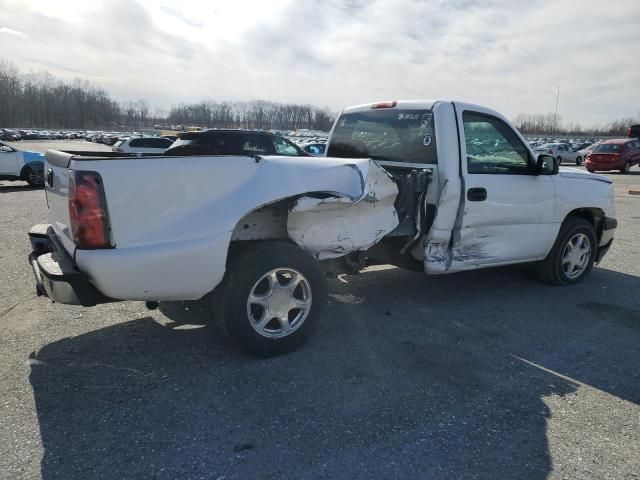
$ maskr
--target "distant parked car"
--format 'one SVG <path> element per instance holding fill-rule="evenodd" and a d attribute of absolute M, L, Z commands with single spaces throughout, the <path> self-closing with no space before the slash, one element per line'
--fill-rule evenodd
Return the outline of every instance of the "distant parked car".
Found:
<path fill-rule="evenodd" d="M 559 143 L 549 143 L 539 146 L 534 150 L 538 153 L 542 153 L 554 156 L 559 163 L 567 162 L 574 163 L 579 166 L 582 165 L 584 158 L 580 153 L 575 151 L 569 144 L 557 142 Z"/>
<path fill-rule="evenodd" d="M 190 132 L 179 135 L 178 139 L 165 154 L 172 155 L 250 155 L 312 156 L 285 138 L 270 133 L 247 130 L 230 130 L 220 129 L 197 132 Z"/>
<path fill-rule="evenodd" d="M 23 180 L 27 182 L 32 186 L 44 186 L 44 153 L 21 151 L 3 142 L 0 142 L 0 180 Z"/>
<path fill-rule="evenodd" d="M 326 144 L 322 143 L 313 143 L 309 144 L 305 144 L 302 148 L 303 150 L 313 156 L 320 156 L 324 155 L 326 148 Z"/>
<path fill-rule="evenodd" d="M 0 129 L 0 140 L 11 141 L 17 141 L 21 140 L 21 136 L 16 132 L 8 129 Z"/>
<path fill-rule="evenodd" d="M 602 171 L 619 170 L 621 173 L 628 174 L 632 166 L 640 163 L 640 140 L 630 139 L 615 139 L 605 141 L 599 144 L 588 157 L 586 163 L 586 167 L 589 172 Z"/>
<path fill-rule="evenodd" d="M 113 145 L 112 149 L 114 152 L 125 153 L 151 153 L 162 154 L 174 143 L 169 139 L 161 137 L 129 137 L 118 141 Z"/>
<path fill-rule="evenodd" d="M 591 154 L 594 149 L 602 142 L 598 141 L 597 141 L 583 148 L 577 152 L 582 155 L 583 159 L 586 160 L 589 154 Z"/>
<path fill-rule="evenodd" d="M 628 137 L 631 138 L 636 138 L 640 139 L 640 124 L 635 124 L 637 125 L 631 125 L 629 128 L 628 133 Z"/>

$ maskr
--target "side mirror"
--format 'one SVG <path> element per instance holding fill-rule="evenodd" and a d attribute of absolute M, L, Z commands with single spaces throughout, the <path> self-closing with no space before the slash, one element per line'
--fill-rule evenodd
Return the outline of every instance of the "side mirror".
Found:
<path fill-rule="evenodd" d="M 537 175 L 556 175 L 559 171 L 559 166 L 558 162 L 554 156 L 547 154 L 540 154 L 537 159 L 535 170 Z"/>

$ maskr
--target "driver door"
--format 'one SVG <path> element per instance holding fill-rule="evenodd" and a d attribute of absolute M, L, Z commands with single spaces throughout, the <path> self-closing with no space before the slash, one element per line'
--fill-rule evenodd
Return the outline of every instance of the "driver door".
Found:
<path fill-rule="evenodd" d="M 7 145 L 0 143 L 0 175 L 19 175 L 18 166 L 18 154 L 15 149 Z"/>
<path fill-rule="evenodd" d="M 452 251 L 452 267 L 459 270 L 537 260 L 545 257 L 554 240 L 559 226 L 554 224 L 555 184 L 553 177 L 548 175 L 536 175 L 533 168 L 535 160 L 519 135 L 503 120 L 489 113 L 460 109 L 458 113 L 461 143 L 463 185 L 464 191 L 463 205 L 459 212 Z"/>

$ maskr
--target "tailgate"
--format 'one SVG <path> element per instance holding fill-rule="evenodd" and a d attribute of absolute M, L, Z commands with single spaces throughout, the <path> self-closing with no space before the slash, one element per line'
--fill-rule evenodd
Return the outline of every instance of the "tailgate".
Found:
<path fill-rule="evenodd" d="M 70 229 L 70 222 L 68 202 L 69 168 L 70 161 L 73 155 L 69 153 L 58 151 L 50 150 L 46 152 L 45 173 L 45 189 L 49 213 L 49 222 L 52 226 L 58 238 L 68 253 L 73 255 L 75 248 Z"/>

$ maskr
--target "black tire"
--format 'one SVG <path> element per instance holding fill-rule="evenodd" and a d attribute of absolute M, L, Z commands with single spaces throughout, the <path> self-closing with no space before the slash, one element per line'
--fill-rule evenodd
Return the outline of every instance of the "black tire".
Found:
<path fill-rule="evenodd" d="M 583 158 L 579 156 L 577 157 L 576 158 L 576 164 L 577 166 L 581 166 L 583 162 L 582 159 Z"/>
<path fill-rule="evenodd" d="M 44 175 L 42 171 L 37 171 L 30 168 L 26 168 L 23 179 L 31 186 L 34 187 L 39 187 L 44 186 Z"/>
<path fill-rule="evenodd" d="M 623 168 L 623 169 L 620 170 L 620 173 L 625 174 L 629 174 L 630 170 L 631 167 L 630 162 L 626 162 Z"/>
<path fill-rule="evenodd" d="M 560 156 L 558 156 L 557 159 L 559 165 L 563 164 L 562 163 L 562 157 Z"/>
<path fill-rule="evenodd" d="M 224 279 L 214 293 L 213 298 L 215 319 L 222 332 L 232 339 L 242 349 L 252 354 L 265 357 L 278 355 L 294 350 L 303 344 L 312 332 L 327 303 L 327 288 L 325 276 L 318 263 L 312 256 L 295 245 L 284 242 L 263 242 L 236 250 L 229 261 Z M 277 316 L 267 319 L 271 315 L 268 308 L 249 302 L 249 296 L 262 286 L 265 281 L 272 292 L 276 290 L 269 279 L 264 277 L 274 270 L 280 280 L 286 280 L 287 272 L 299 273 L 304 281 L 290 293 L 291 289 L 286 289 L 287 285 L 278 284 L 277 289 L 283 296 L 288 294 L 292 297 L 304 297 L 305 290 L 310 304 L 309 309 L 290 309 L 287 314 L 295 313 L 290 325 L 292 331 L 287 334 L 277 332 L 278 328 L 284 333 L 284 328 Z M 259 316 L 268 323 L 262 327 L 253 325 L 260 322 L 254 317 Z M 270 296 L 269 301 L 276 297 Z M 264 334 L 258 333 L 259 328 Z"/>
<path fill-rule="evenodd" d="M 587 168 L 587 171 L 590 173 L 594 173 L 595 171 L 596 170 L 592 169 Z"/>
<path fill-rule="evenodd" d="M 579 283 L 590 274 L 597 254 L 597 239 L 594 227 L 591 223 L 581 218 L 575 217 L 568 217 L 563 223 L 561 227 L 557 238 L 550 252 L 546 258 L 537 265 L 537 274 L 539 279 L 544 282 L 553 285 L 566 285 Z M 588 238 L 590 251 L 588 260 L 585 266 L 578 276 L 572 277 L 565 272 L 563 260 L 563 256 L 570 240 L 581 234 Z"/>

